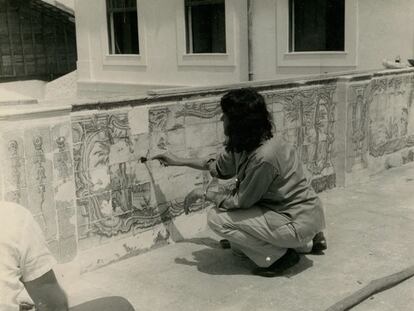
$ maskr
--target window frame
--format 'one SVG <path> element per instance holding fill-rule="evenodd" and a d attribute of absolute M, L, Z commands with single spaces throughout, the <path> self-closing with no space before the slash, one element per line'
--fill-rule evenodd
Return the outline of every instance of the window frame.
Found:
<path fill-rule="evenodd" d="M 102 62 L 104 66 L 137 66 L 139 67 L 147 65 L 146 55 L 145 36 L 145 17 L 140 7 L 144 7 L 140 4 L 142 0 L 136 0 L 138 29 L 138 36 L 139 54 L 110 54 L 109 29 L 107 5 L 106 0 L 101 2 L 101 10 L 103 13 L 104 22 L 101 28 L 101 47 L 103 52 L 102 55 Z"/>
<path fill-rule="evenodd" d="M 289 9 L 289 0 L 278 0 L 276 3 L 276 24 L 277 62 L 277 67 L 353 67 L 357 66 L 357 56 L 358 4 L 357 0 L 345 0 L 345 26 L 344 51 L 322 51 L 290 52 L 289 49 L 290 30 L 289 23 L 290 14 Z"/>
<path fill-rule="evenodd" d="M 140 46 L 139 45 L 139 40 L 138 9 L 136 0 L 135 1 L 135 7 L 127 7 L 122 9 L 118 8 L 110 8 L 109 3 L 110 0 L 106 0 L 106 11 L 107 15 L 108 39 L 109 45 L 108 47 L 110 56 L 111 55 L 139 55 Z M 115 42 L 114 19 L 113 14 L 116 13 L 129 13 L 131 12 L 136 12 L 137 16 L 137 30 L 138 36 L 137 40 L 138 46 L 138 53 L 118 53 L 114 52 L 115 48 Z M 108 14 L 111 17 L 108 21 Z M 112 54 L 111 52 L 112 49 Z"/>
<path fill-rule="evenodd" d="M 241 1 L 239 0 L 224 0 L 225 4 L 225 21 L 226 49 L 226 53 L 187 53 L 186 32 L 186 19 L 185 0 L 180 0 L 179 6 L 177 4 L 176 17 L 177 45 L 177 58 L 178 66 L 205 66 L 226 67 L 235 65 L 234 51 L 235 47 L 235 15 L 235 1 Z"/>
<path fill-rule="evenodd" d="M 194 48 L 193 35 L 192 20 L 192 16 L 193 8 L 198 6 L 201 4 L 190 4 L 188 12 L 185 4 L 185 10 L 184 14 L 186 31 L 186 53 L 189 54 L 226 54 L 227 48 L 227 38 L 224 38 L 224 48 L 225 52 L 210 52 L 196 53 L 192 52 Z M 209 4 L 219 3 L 217 2 L 223 3 L 225 9 L 226 4 L 226 0 L 204 0 L 211 3 Z M 226 15 L 224 18 L 224 22 L 226 22 Z M 184 4 L 185 3 L 189 0 L 184 0 Z M 224 34 L 225 36 L 226 29 L 224 29 Z M 224 16 L 226 14 L 225 10 L 224 12 Z M 187 50 L 191 50 L 191 52 L 187 52 L 189 51 Z M 225 23 L 224 26 L 226 25 Z"/>

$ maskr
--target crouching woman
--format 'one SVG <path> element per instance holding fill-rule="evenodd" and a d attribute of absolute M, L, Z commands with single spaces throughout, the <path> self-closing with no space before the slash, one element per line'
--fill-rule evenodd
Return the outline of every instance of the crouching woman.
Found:
<path fill-rule="evenodd" d="M 223 130 L 226 137 L 225 150 L 214 159 L 180 158 L 168 152 L 154 157 L 167 166 L 188 166 L 196 169 L 209 170 L 212 176 L 222 179 L 236 178 L 235 188 L 229 195 L 212 191 L 194 190 L 187 198 L 187 205 L 201 198 L 215 203 L 215 207 L 208 212 L 208 223 L 211 229 L 224 238 L 235 251 L 241 252 L 253 261 L 258 267 L 253 270 L 254 274 L 270 277 L 280 275 L 285 270 L 295 265 L 299 260 L 298 252 L 307 252 L 313 250 L 322 250 L 326 248 L 326 242 L 321 232 L 325 226 L 325 219 L 321 201 L 312 188 L 309 177 L 294 147 L 274 134 L 271 115 L 268 111 L 263 97 L 253 89 L 247 88 L 230 91 L 223 96 L 220 103 L 222 111 Z"/>

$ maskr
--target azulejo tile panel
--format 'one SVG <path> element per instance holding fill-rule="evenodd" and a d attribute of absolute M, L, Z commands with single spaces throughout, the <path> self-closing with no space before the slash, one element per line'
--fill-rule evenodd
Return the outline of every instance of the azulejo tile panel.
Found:
<path fill-rule="evenodd" d="M 406 147 L 410 147 L 414 145 L 414 113 L 412 104 L 414 95 L 413 78 L 414 74 L 403 76 L 392 76 L 384 78 L 374 79 L 371 81 L 363 97 L 367 103 L 369 111 L 369 154 L 374 157 L 378 157 L 398 151 Z"/>
<path fill-rule="evenodd" d="M 149 109 L 149 132 L 156 132 L 172 130 L 183 128 L 184 126 L 185 106 L 181 104 L 170 104 Z"/>
<path fill-rule="evenodd" d="M 296 146 L 301 158 L 307 158 L 307 167 L 316 178 L 320 178 L 330 173 L 333 169 L 332 152 L 335 139 L 334 134 L 335 113 L 336 105 L 334 98 L 336 87 L 335 83 L 287 90 L 268 92 L 266 94 L 268 101 L 272 103 L 274 108 L 273 114 L 276 125 L 277 133 Z M 301 153 L 307 152 L 306 156 Z M 303 148 L 304 144 L 308 147 Z"/>
<path fill-rule="evenodd" d="M 76 126 L 71 127 L 77 131 L 76 136 L 80 138 L 74 146 L 75 177 L 76 185 L 78 230 L 80 239 L 95 239 L 95 235 L 109 237 L 151 227 L 164 221 L 170 220 L 183 212 L 184 197 L 195 187 L 203 186 L 203 179 L 201 173 L 197 173 L 194 179 L 186 177 L 182 173 L 178 176 L 155 162 L 140 163 L 140 157 L 145 157 L 169 150 L 179 153 L 186 151 L 186 134 L 184 126 L 188 106 L 181 104 L 166 104 L 168 105 L 140 110 L 148 113 L 149 125 L 148 132 L 129 136 L 130 123 L 143 118 L 134 113 L 113 116 L 112 112 L 86 117 L 77 116 L 75 120 Z M 208 130 L 206 134 L 209 139 L 213 137 L 210 144 L 217 152 L 217 102 L 199 105 L 191 105 L 192 118 L 199 117 L 206 119 L 199 125 Z M 184 184 L 177 188 L 177 181 Z M 82 247 L 89 244 L 82 240 Z M 196 114 L 196 108 L 202 113 Z M 204 122 L 214 120 L 211 124 Z M 108 196 L 102 200 L 103 194 Z M 131 116 L 131 121 L 126 117 Z M 178 188 L 184 191 L 177 191 Z"/>
<path fill-rule="evenodd" d="M 7 164 L 4 178 L 5 192 L 4 199 L 17 202 L 29 209 L 39 224 L 54 255 L 59 259 L 59 233 L 62 232 L 62 236 L 75 235 L 75 220 L 67 214 L 61 216 L 56 210 L 74 211 L 74 183 L 71 153 L 72 147 L 71 128 L 69 120 L 56 122 L 51 119 L 47 121 L 42 123 L 35 120 L 29 120 L 22 125 L 20 122 L 10 123 L 11 128 L 15 127 L 18 129 L 2 133 L 2 158 Z M 69 221 L 74 223 L 69 225 Z"/>
<path fill-rule="evenodd" d="M 367 155 L 368 147 L 369 105 L 367 92 L 369 91 L 368 83 L 362 83 L 350 86 L 348 93 L 348 102 L 347 117 L 348 123 L 347 127 L 348 131 L 346 134 L 347 144 L 347 152 L 346 171 L 351 173 L 353 165 L 360 163 L 362 168 L 366 168 L 368 165 Z"/>

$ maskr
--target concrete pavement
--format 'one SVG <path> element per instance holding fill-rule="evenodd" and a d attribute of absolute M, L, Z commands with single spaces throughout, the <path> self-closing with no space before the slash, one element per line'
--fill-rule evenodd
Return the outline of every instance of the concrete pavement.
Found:
<path fill-rule="evenodd" d="M 298 311 L 323 310 L 339 300 L 359 289 L 374 279 L 391 274 L 414 264 L 414 163 L 388 170 L 374 177 L 367 183 L 346 188 L 334 189 L 320 194 L 326 208 L 328 249 L 324 255 L 304 255 L 298 265 L 290 270 L 286 276 L 274 278 L 263 278 L 249 274 L 253 264 L 232 255 L 231 251 L 220 249 L 215 236 L 209 231 L 193 239 L 159 248 L 82 275 L 79 281 L 66 286 L 72 304 L 104 295 L 120 295 L 130 300 L 137 310 L 222 310 L 277 310 Z M 414 277 L 387 291 L 375 295 L 352 310 L 374 310 L 379 311 L 414 310 Z"/>

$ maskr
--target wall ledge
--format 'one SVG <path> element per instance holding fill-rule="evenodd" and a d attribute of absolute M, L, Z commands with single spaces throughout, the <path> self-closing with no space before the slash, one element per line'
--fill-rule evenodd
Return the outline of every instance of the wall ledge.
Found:
<path fill-rule="evenodd" d="M 0 109 L 0 121 L 12 121 L 25 119 L 29 119 L 51 117 L 66 115 L 69 115 L 72 110 L 72 105 L 64 105 L 66 106 L 53 107 L 47 106 L 49 107 L 29 107 L 25 106 L 16 108 L 16 107 L 11 108 L 7 109 Z"/>

